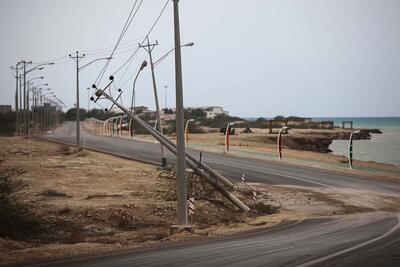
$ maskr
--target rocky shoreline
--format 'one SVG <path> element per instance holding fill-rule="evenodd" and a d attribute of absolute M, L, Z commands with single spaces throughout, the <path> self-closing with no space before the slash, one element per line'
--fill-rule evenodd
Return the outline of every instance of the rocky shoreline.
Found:
<path fill-rule="evenodd" d="M 331 130 L 327 131 L 325 130 L 305 132 L 296 132 L 291 134 L 289 129 L 289 134 L 284 135 L 284 139 L 283 146 L 292 149 L 310 151 L 322 153 L 328 153 L 333 152 L 329 148 L 333 141 L 334 140 L 348 140 L 350 137 L 350 135 L 353 130 L 338 129 L 336 130 Z M 354 135 L 353 138 L 355 140 L 371 140 L 371 134 L 381 134 L 380 129 L 353 129 L 361 132 Z M 268 136 L 270 143 L 276 143 L 277 138 L 276 134 Z"/>

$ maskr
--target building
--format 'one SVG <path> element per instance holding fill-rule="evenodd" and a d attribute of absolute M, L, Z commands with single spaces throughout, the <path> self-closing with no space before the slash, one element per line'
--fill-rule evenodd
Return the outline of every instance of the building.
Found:
<path fill-rule="evenodd" d="M 174 120 L 176 119 L 176 115 L 175 113 L 171 114 L 167 114 L 163 113 L 161 115 L 160 113 L 161 120 L 165 121 L 169 121 Z"/>
<path fill-rule="evenodd" d="M 186 109 L 190 110 L 197 109 L 202 109 L 206 114 L 206 118 L 214 118 L 218 115 L 219 115 L 223 114 L 228 115 L 228 112 L 223 110 L 223 107 L 217 106 L 204 106 L 202 107 L 190 107 Z"/>
<path fill-rule="evenodd" d="M 12 106 L 10 105 L 0 105 L 0 114 L 5 114 L 12 111 Z"/>
<path fill-rule="evenodd" d="M 144 106 L 138 106 L 134 107 L 131 107 L 130 110 L 134 112 L 133 113 L 137 114 L 149 112 L 149 111 L 148 107 Z"/>

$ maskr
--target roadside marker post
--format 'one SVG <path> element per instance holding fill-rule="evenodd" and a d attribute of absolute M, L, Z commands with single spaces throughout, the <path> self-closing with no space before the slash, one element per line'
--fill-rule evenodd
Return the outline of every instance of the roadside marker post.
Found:
<path fill-rule="evenodd" d="M 228 153 L 229 151 L 230 140 L 230 136 L 231 126 L 235 125 L 235 123 L 228 123 L 226 127 L 225 134 L 225 152 Z"/>
<path fill-rule="evenodd" d="M 288 127 L 285 126 L 281 128 L 278 133 L 277 142 L 278 158 L 280 160 L 282 160 L 282 132 L 285 131 L 286 131 L 287 134 Z"/>
<path fill-rule="evenodd" d="M 193 198 L 189 198 L 189 202 L 188 209 L 189 216 L 191 220 L 191 224 L 190 222 L 191 226 L 193 223 L 193 217 L 195 213 L 195 203 L 194 196 Z"/>
<path fill-rule="evenodd" d="M 255 189 L 253 189 L 252 196 L 254 203 L 254 211 L 256 211 L 256 207 L 255 209 L 257 197 L 257 193 Z"/>
<path fill-rule="evenodd" d="M 350 170 L 353 169 L 353 135 L 356 134 L 360 133 L 360 131 L 354 131 L 350 134 L 349 143 L 348 154 L 349 164 L 349 168 Z"/>
<path fill-rule="evenodd" d="M 199 160 L 198 167 L 200 168 L 201 167 L 202 159 L 203 149 L 201 149 L 200 152 L 199 156 Z"/>

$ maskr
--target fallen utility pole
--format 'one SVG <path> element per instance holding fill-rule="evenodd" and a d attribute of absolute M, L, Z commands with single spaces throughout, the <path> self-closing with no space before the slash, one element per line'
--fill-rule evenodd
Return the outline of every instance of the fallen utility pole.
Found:
<path fill-rule="evenodd" d="M 203 178 L 209 183 L 236 206 L 243 211 L 247 212 L 251 209 L 234 195 L 234 194 L 229 191 L 222 185 L 222 181 L 217 178 L 213 178 L 207 173 L 205 169 L 199 167 L 199 163 L 197 160 L 192 160 L 188 157 L 186 157 L 186 162 L 188 166 L 194 170 L 197 174 Z M 131 118 L 148 131 L 155 138 L 169 150 L 177 156 L 177 150 L 175 145 L 168 139 L 163 135 L 162 135 L 156 130 L 136 115 L 132 113 L 106 93 L 104 88 L 103 90 L 97 89 L 96 93 L 97 99 L 103 96 L 110 101 L 116 106 L 118 107 Z M 200 166 L 204 166 L 204 163 L 201 163 Z M 193 159 L 195 157 L 191 156 Z M 106 88 L 111 84 L 110 83 Z M 188 155 L 188 153 L 185 154 Z"/>

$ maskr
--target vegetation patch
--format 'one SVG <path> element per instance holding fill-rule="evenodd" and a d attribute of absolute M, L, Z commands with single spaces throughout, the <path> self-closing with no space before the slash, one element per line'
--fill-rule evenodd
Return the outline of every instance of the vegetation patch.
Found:
<path fill-rule="evenodd" d="M 15 198 L 15 193 L 21 190 L 26 185 L 14 178 L 22 173 L 21 169 L 11 168 L 2 168 L 0 171 L 0 215 L 0 237 L 16 240 L 25 240 L 39 236 L 43 232 L 44 228 L 43 224 L 40 219 L 33 215 L 30 211 L 32 207 L 26 204 L 21 203 Z"/>

